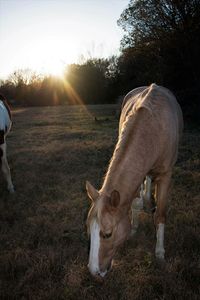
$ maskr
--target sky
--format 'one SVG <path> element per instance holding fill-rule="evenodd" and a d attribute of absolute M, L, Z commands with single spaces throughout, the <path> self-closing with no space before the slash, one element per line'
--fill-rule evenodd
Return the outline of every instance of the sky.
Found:
<path fill-rule="evenodd" d="M 82 57 L 86 58 L 93 57 L 107 57 L 119 53 L 120 41 L 124 33 L 117 23 L 121 13 L 127 6 L 130 0 L 0 0 L 0 78 L 5 79 L 16 70 L 29 68 L 39 73 L 58 75 L 62 73 L 63 69 L 67 64 L 74 63 L 79 63 L 83 61 Z"/>

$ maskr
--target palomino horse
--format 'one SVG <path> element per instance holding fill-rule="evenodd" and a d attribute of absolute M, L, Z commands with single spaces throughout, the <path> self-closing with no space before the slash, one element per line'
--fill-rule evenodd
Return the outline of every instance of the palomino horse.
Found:
<path fill-rule="evenodd" d="M 140 201 L 136 203 L 132 200 L 144 198 L 150 202 L 151 196 L 150 188 L 152 179 L 155 187 L 155 198 L 156 206 L 154 218 L 157 234 L 155 254 L 158 259 L 164 260 L 164 230 L 166 215 L 166 208 L 171 177 L 173 167 L 177 159 L 178 145 L 183 126 L 182 113 L 180 108 L 173 94 L 166 88 L 153 84 L 148 87 L 140 87 L 127 94 L 123 102 L 119 128 L 119 137 L 102 187 L 98 192 L 88 181 L 86 184 L 87 193 L 92 202 L 91 208 L 88 214 L 87 223 L 88 231 L 90 235 L 89 269 L 92 275 L 104 277 L 112 264 L 112 260 L 118 247 L 130 236 L 131 230 L 131 222 L 130 213 L 133 202 L 133 208 L 142 203 Z M 136 198 L 146 176 L 144 193 L 142 190 L 140 198 Z M 137 229 L 137 219 L 132 222 Z"/>
<path fill-rule="evenodd" d="M 6 100 L 4 96 L 0 95 L 0 165 L 3 173 L 7 181 L 7 187 L 10 193 L 13 193 L 14 191 L 14 187 L 11 178 L 10 169 L 8 165 L 6 153 L 6 136 L 10 130 L 12 124 L 11 119 L 11 113 L 8 105 Z"/>

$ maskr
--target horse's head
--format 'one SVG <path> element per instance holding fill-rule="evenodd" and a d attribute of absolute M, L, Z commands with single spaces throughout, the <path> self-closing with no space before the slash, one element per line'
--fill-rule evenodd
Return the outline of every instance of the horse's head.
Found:
<path fill-rule="evenodd" d="M 100 192 L 100 193 L 87 181 L 86 186 L 87 192 L 89 197 L 92 201 L 92 205 L 90 210 L 88 214 L 87 223 L 88 232 L 90 236 L 90 243 L 89 262 L 88 266 L 90 271 L 92 275 L 104 277 L 107 272 L 111 267 L 113 258 L 118 247 L 126 240 L 129 235 L 131 227 L 131 223 L 128 214 L 128 207 L 120 202 L 120 196 L 119 192 L 115 190 L 109 195 L 105 195 Z"/>

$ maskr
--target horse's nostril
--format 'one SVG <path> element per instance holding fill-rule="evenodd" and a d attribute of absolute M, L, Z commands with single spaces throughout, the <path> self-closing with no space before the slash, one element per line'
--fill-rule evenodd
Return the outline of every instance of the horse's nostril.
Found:
<path fill-rule="evenodd" d="M 104 279 L 101 275 L 100 273 L 97 273 L 94 277 L 95 280 L 100 283 L 103 283 Z"/>

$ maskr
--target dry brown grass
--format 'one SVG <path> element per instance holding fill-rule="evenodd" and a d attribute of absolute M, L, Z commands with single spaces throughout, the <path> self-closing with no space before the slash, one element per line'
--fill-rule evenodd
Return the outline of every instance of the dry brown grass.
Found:
<path fill-rule="evenodd" d="M 29 299 L 34 300 L 83 299 L 152 299 L 156 300 L 199 299 L 200 257 L 200 201 L 200 174 L 199 139 L 200 135 L 197 129 L 185 131 L 178 161 L 174 170 L 172 195 L 169 207 L 165 244 L 166 248 L 167 263 L 164 269 L 160 268 L 154 259 L 155 235 L 151 217 L 142 213 L 140 227 L 136 237 L 126 243 L 116 258 L 114 268 L 103 284 L 96 283 L 90 276 L 87 269 L 87 237 L 85 229 L 85 219 L 89 205 L 85 191 L 85 181 L 89 180 L 99 188 L 116 141 L 118 121 L 115 117 L 115 109 L 111 106 L 88 107 L 88 112 L 81 107 L 54 107 L 22 109 L 14 113 L 14 123 L 12 131 L 8 139 L 8 152 L 13 178 L 17 191 L 14 197 L 9 196 L 5 189 L 5 183 L 0 177 L 0 280 L 0 299 Z M 97 122 L 93 119 L 97 115 Z"/>

